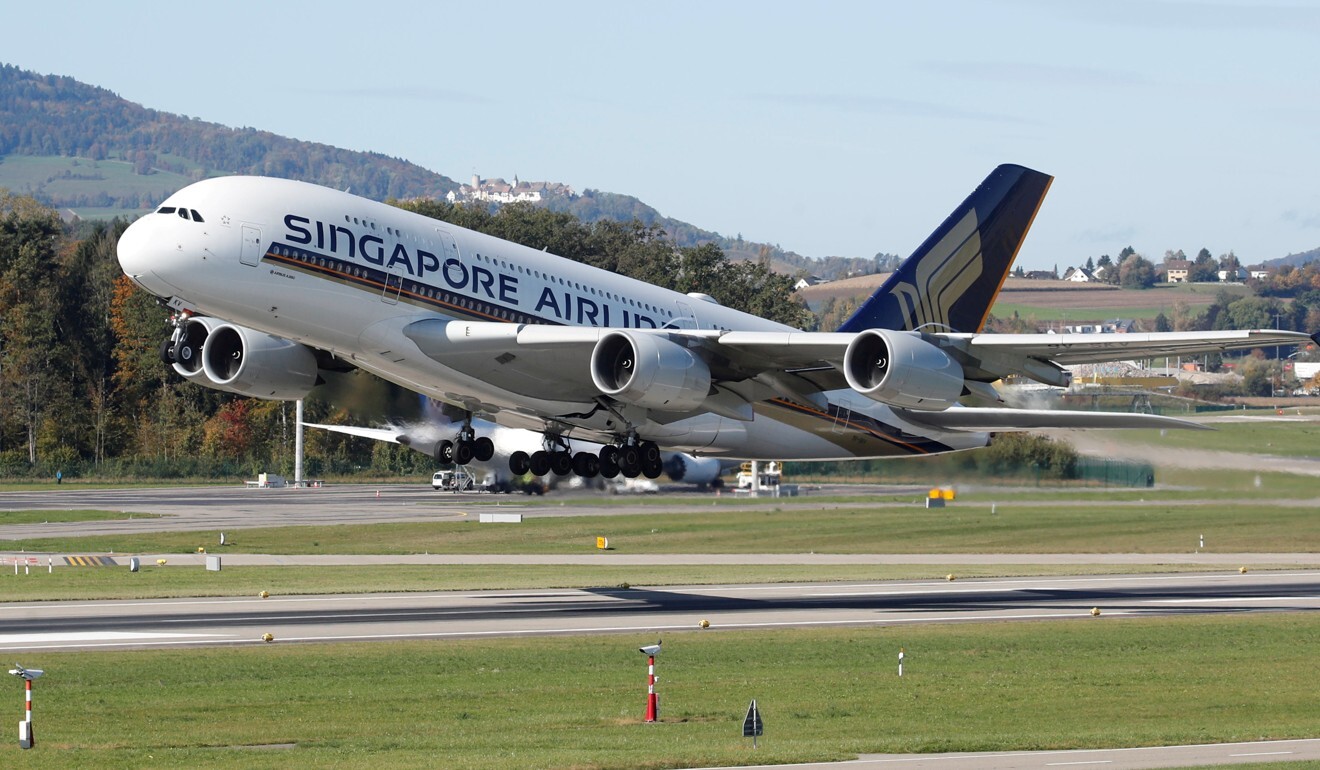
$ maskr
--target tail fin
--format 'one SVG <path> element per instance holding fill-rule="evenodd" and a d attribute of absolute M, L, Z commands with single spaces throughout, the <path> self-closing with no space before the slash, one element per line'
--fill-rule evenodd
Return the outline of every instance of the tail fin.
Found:
<path fill-rule="evenodd" d="M 989 176 L 837 331 L 856 332 L 875 328 L 945 332 L 980 332 L 1053 177 L 1018 165 L 1000 165 Z"/>

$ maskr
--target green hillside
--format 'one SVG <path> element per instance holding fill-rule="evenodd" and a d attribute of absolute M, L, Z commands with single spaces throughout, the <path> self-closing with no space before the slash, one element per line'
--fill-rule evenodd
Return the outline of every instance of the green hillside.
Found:
<path fill-rule="evenodd" d="M 150 109 L 123 99 L 108 90 L 60 76 L 38 74 L 0 64 L 0 187 L 30 194 L 57 208 L 122 210 L 126 212 L 148 207 L 185 184 L 211 175 L 254 174 L 297 179 L 354 191 L 374 199 L 442 196 L 458 186 L 449 178 L 398 158 L 301 141 L 250 128 L 234 128 Z"/>

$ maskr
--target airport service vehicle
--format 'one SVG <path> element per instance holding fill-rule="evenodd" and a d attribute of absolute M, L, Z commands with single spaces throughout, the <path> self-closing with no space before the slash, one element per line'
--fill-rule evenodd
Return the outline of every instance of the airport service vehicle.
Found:
<path fill-rule="evenodd" d="M 541 448 L 511 452 L 507 463 L 513 476 L 573 471 L 584 477 L 656 474 L 663 450 L 736 459 L 821 460 L 934 454 L 985 446 L 994 432 L 1043 428 L 1197 428 L 1196 423 L 1150 415 L 1005 408 L 991 383 L 1013 374 L 1054 387 L 1068 384 L 1064 365 L 1302 343 L 1306 334 L 1268 330 L 1134 334 L 982 334 L 986 318 L 1053 178 L 1022 166 L 1003 165 L 995 169 L 837 331 L 809 333 L 722 306 L 706 295 L 678 293 L 332 189 L 283 179 L 238 176 L 207 179 L 183 188 L 128 228 L 117 246 L 123 272 L 175 310 L 173 331 L 162 344 L 163 357 L 184 377 L 209 387 L 267 399 L 301 399 L 331 371 L 357 368 L 462 411 L 462 420 L 436 447 L 437 456 L 461 463 L 494 456 L 493 441 L 475 429 L 475 418 L 541 435 Z M 596 451 L 573 451 L 574 443 L 593 442 Z"/>

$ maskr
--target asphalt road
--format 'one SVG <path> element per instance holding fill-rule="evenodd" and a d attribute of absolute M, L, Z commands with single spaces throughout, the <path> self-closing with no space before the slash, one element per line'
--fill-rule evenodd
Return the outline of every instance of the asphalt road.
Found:
<path fill-rule="evenodd" d="M 702 619 L 710 621 L 712 631 L 798 627 L 861 626 L 1075 618 L 1098 623 L 1124 617 L 1233 612 L 1307 611 L 1320 609 L 1320 571 L 1100 576 L 829 584 L 785 584 L 570 590 L 412 593 L 402 594 L 181 599 L 0 604 L 0 651 L 18 651 L 255 644 L 268 632 L 281 643 L 362 641 L 610 633 L 627 633 L 645 637 L 671 630 L 695 630 Z"/>

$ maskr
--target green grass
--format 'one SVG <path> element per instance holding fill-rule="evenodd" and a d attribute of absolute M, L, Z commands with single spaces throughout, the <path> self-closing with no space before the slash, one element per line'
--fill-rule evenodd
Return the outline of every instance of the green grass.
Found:
<path fill-rule="evenodd" d="M 1320 422 L 1281 423 L 1277 422 L 1218 422 L 1213 424 L 1216 430 L 1213 435 L 1201 432 L 1171 430 L 1166 432 L 1148 430 L 1132 431 L 1122 437 L 1123 442 L 1167 447 L 1172 450 L 1187 449 L 1275 455 L 1291 457 L 1320 457 Z"/>
<path fill-rule="evenodd" d="M 331 645 L 270 645 L 217 649 L 45 654 L 23 662 L 48 672 L 35 688 L 37 749 L 22 754 L 13 740 L 0 742 L 0 764 L 30 767 L 244 767 L 649 768 L 850 759 L 860 753 L 1094 748 L 1308 737 L 1315 733 L 1314 688 L 1311 678 L 1320 614 L 1310 613 L 1138 620 L 1102 618 L 1045 623 L 943 625 L 735 633 L 697 632 L 667 635 L 659 662 L 661 724 L 643 725 L 644 664 L 637 635 Z M 740 721 L 751 698 L 757 698 L 767 730 L 756 753 L 740 735 Z M 898 647 L 908 651 L 904 678 L 893 675 Z M 289 749 L 239 748 L 294 743 Z"/>
<path fill-rule="evenodd" d="M 264 590 L 274 595 L 294 595 L 570 588 L 601 588 L 762 583 L 909 580 L 943 580 L 949 573 L 961 578 L 1191 572 L 1217 568 L 1202 564 L 1126 565 L 1077 564 L 1063 565 L 1000 564 L 988 565 L 668 565 L 626 566 L 598 565 L 414 565 L 328 566 L 226 566 L 218 573 L 195 567 L 143 565 L 138 574 L 125 568 L 75 568 L 61 566 L 47 574 L 44 561 L 30 575 L 14 575 L 11 568 L 0 569 L 0 596 L 34 601 L 208 597 L 252 597 Z M 1254 569 L 1281 569 L 1285 565 L 1259 565 L 1244 563 Z"/>
<path fill-rule="evenodd" d="M 83 157 L 8 155 L 0 163 L 0 187 L 6 187 L 17 193 L 41 192 L 57 201 L 73 196 L 94 195 L 104 191 L 113 196 L 136 193 L 152 196 L 153 201 L 194 181 L 189 177 L 160 170 L 146 176 L 133 173 L 133 164 L 125 161 L 113 160 L 93 161 Z M 66 171 L 72 175 L 98 178 L 59 178 Z"/>
<path fill-rule="evenodd" d="M 127 519 L 150 519 L 161 518 L 159 514 L 139 513 L 126 514 L 121 511 L 83 510 L 30 510 L 28 511 L 0 511 L 0 526 L 16 524 L 120 520 Z M 0 549 L 5 548 L 4 541 L 0 541 Z"/>
<path fill-rule="evenodd" d="M 230 552 L 284 554 L 571 554 L 594 553 L 595 537 L 605 535 L 619 553 L 1183 553 L 1193 551 L 1197 536 L 1204 533 L 1209 548 L 1218 552 L 1284 552 L 1320 550 L 1320 521 L 1310 506 L 1222 502 L 1112 503 L 1102 500 L 1093 505 L 1051 505 L 995 504 L 956 502 L 944 509 L 928 510 L 918 506 L 853 506 L 807 511 L 796 509 L 698 511 L 650 517 L 637 515 L 529 518 L 519 525 L 482 525 L 472 521 L 454 521 L 249 529 L 230 534 Z M 217 542 L 217 532 L 164 532 L 73 538 L 47 538 L 11 541 L 7 548 L 43 552 L 183 553 Z"/>

